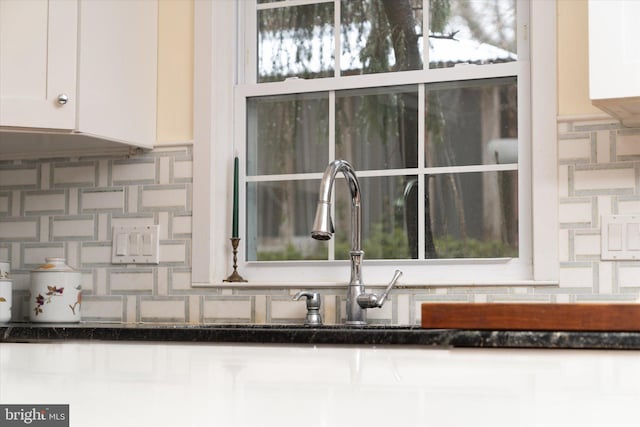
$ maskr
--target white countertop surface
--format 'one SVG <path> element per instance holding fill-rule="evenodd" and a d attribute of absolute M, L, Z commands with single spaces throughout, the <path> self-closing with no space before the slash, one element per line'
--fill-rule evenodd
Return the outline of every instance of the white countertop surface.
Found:
<path fill-rule="evenodd" d="M 638 426 L 637 404 L 640 400 L 640 354 L 636 351 L 459 349 L 437 349 L 390 347 L 338 346 L 125 343 L 85 342 L 33 343 L 0 343 L 0 404 L 69 404 L 71 427 L 186 426 L 423 426 L 564 426 Z"/>

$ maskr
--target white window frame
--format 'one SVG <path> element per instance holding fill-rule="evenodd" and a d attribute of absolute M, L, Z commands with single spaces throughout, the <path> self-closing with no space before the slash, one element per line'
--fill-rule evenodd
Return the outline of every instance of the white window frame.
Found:
<path fill-rule="evenodd" d="M 231 254 L 230 243 L 232 158 L 237 154 L 244 158 L 244 103 L 237 100 L 249 95 L 268 94 L 272 83 L 249 87 L 238 84 L 237 55 L 247 55 L 242 34 L 235 38 L 237 24 L 245 3 L 232 0 L 195 2 L 194 148 L 194 178 L 192 256 L 192 286 L 230 286 L 222 281 L 231 271 Z M 365 255 L 364 271 L 366 284 L 379 285 L 387 282 L 395 267 L 404 270 L 403 284 L 416 286 L 531 285 L 555 285 L 559 281 L 556 143 L 556 14 L 555 1 L 530 2 L 529 28 L 523 28 L 519 33 L 530 39 L 529 50 L 530 62 L 506 63 L 498 67 L 530 66 L 528 70 L 520 70 L 531 74 L 530 112 L 519 110 L 519 114 L 530 114 L 530 120 L 519 123 L 530 123 L 531 130 L 520 128 L 519 135 L 531 135 L 530 154 L 531 162 L 521 162 L 519 170 L 519 185 L 531 186 L 530 208 L 521 205 L 531 216 L 531 228 L 520 231 L 531 248 L 530 257 L 522 247 L 520 259 L 529 259 L 516 268 L 507 268 L 506 260 L 367 260 Z M 321 265 L 316 262 L 304 261 L 265 263 L 244 261 L 244 246 L 241 241 L 239 256 L 239 272 L 249 280 L 246 286 L 287 287 L 325 287 L 347 282 L 349 277 L 348 261 L 323 261 Z M 287 82 L 287 91 L 334 90 L 354 87 L 342 78 Z M 401 74 L 407 82 L 425 82 L 423 71 L 408 71 Z M 374 85 L 385 77 L 378 75 L 358 76 L 367 85 Z M 464 77 L 464 67 L 454 71 L 452 78 Z M 244 230 L 244 211 L 241 203 L 240 230 Z M 240 200 L 244 200 L 244 180 L 241 180 Z M 244 177 L 243 161 L 239 176 Z M 522 180 L 523 175 L 532 178 Z"/>

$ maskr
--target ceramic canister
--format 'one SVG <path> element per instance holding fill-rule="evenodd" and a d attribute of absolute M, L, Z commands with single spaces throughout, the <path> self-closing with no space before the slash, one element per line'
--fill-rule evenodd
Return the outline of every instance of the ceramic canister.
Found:
<path fill-rule="evenodd" d="M 9 322 L 11 318 L 12 296 L 12 281 L 8 279 L 0 279 L 0 324 Z"/>
<path fill-rule="evenodd" d="M 0 279 L 8 279 L 10 276 L 10 262 L 7 260 L 0 260 Z"/>
<path fill-rule="evenodd" d="M 66 264 L 65 258 L 45 258 L 46 263 L 31 271 L 31 280 L 29 304 L 30 312 L 30 321 L 35 322 L 80 322 L 81 292 L 81 273 Z"/>

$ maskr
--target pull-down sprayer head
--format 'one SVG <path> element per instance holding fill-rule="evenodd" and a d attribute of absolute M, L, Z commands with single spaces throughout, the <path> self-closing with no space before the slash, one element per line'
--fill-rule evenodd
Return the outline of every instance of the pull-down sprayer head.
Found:
<path fill-rule="evenodd" d="M 359 184 L 355 172 L 350 164 L 344 160 L 335 160 L 330 162 L 325 171 L 320 185 L 319 196 L 317 207 L 316 214 L 311 233 L 311 237 L 317 240 L 329 240 L 335 232 L 331 216 L 331 196 L 337 173 L 342 172 L 346 179 L 351 194 L 352 208 L 352 251 L 361 251 L 361 197 Z"/>
<path fill-rule="evenodd" d="M 316 214 L 311 235 L 315 240 L 330 240 L 335 230 L 333 224 L 331 217 L 331 203 L 319 200 L 317 206 Z"/>

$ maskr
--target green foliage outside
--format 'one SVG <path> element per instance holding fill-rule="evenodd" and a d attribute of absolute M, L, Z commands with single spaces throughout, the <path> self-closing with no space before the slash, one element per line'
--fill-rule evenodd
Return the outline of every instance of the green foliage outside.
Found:
<path fill-rule="evenodd" d="M 473 258 L 505 258 L 518 256 L 518 249 L 496 240 L 486 241 L 471 238 L 461 239 L 449 235 L 442 237 L 438 237 L 434 239 L 438 259 Z M 369 237 L 363 243 L 363 248 L 365 252 L 365 259 L 411 259 L 406 233 L 402 228 L 396 228 L 391 232 L 384 231 L 381 224 L 374 225 Z M 326 260 L 326 250 L 323 244 L 319 250 L 310 255 L 305 256 L 290 242 L 282 251 L 264 251 L 258 253 L 258 261 L 319 260 Z M 336 235 L 336 245 L 335 249 L 336 259 L 348 259 L 351 243 L 348 237 L 340 237 Z"/>
<path fill-rule="evenodd" d="M 363 242 L 363 249 L 365 252 L 365 259 L 411 259 L 406 231 L 402 228 L 396 228 L 390 232 L 383 229 L 382 224 L 374 224 L 368 236 Z M 351 241 L 346 237 L 337 238 L 335 252 L 337 259 L 348 259 L 351 248 Z"/>
<path fill-rule="evenodd" d="M 493 258 L 518 257 L 518 249 L 496 240 L 485 241 L 469 238 L 462 240 L 450 235 L 434 239 L 437 254 L 439 259 L 466 258 Z"/>
<path fill-rule="evenodd" d="M 282 251 L 259 251 L 257 254 L 257 261 L 282 261 L 305 260 L 327 260 L 326 249 L 319 250 L 311 254 L 306 256 L 296 247 L 292 243 L 288 243 Z"/>

